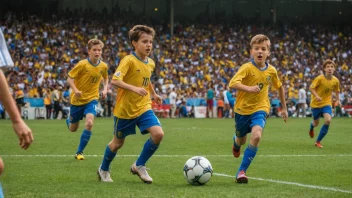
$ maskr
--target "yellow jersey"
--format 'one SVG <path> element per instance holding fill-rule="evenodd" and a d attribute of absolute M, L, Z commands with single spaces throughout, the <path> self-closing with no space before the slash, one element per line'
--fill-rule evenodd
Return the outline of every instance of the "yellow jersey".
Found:
<path fill-rule="evenodd" d="M 70 101 L 72 105 L 80 106 L 88 103 L 94 100 L 99 100 L 99 87 L 103 76 L 104 79 L 108 78 L 108 67 L 106 63 L 100 60 L 96 66 L 90 62 L 89 58 L 84 60 L 79 61 L 74 67 L 68 74 L 70 78 L 74 79 L 74 83 L 78 90 L 82 92 L 82 94 L 80 98 L 75 97 L 74 92 L 71 92 L 70 97 Z"/>
<path fill-rule="evenodd" d="M 142 96 L 132 91 L 127 90 L 119 88 L 117 92 L 116 102 L 114 109 L 114 115 L 119 118 L 126 119 L 133 119 L 139 116 L 145 112 L 151 109 L 151 103 L 149 87 L 150 79 L 151 75 L 155 68 L 155 64 L 152 59 L 148 58 L 146 62 L 141 60 L 133 53 L 132 55 L 128 55 L 123 58 L 120 63 L 113 76 L 112 80 L 121 80 L 126 83 L 141 88 L 145 88 L 148 93 L 146 96 Z"/>
<path fill-rule="evenodd" d="M 325 106 L 332 106 L 332 92 L 340 92 L 340 84 L 338 79 L 334 76 L 331 77 L 333 78 L 329 80 L 322 74 L 315 78 L 312 83 L 310 87 L 316 90 L 318 96 L 322 98 L 323 99 L 319 102 L 317 101 L 315 96 L 312 93 L 311 97 L 311 101 L 310 106 L 313 108 L 321 108 Z"/>
<path fill-rule="evenodd" d="M 256 112 L 261 111 L 265 111 L 268 115 L 270 111 L 270 103 L 268 95 L 269 93 L 269 85 L 273 86 L 274 89 L 279 89 L 282 85 L 278 77 L 277 70 L 273 66 L 266 63 L 266 68 L 263 70 L 261 70 L 255 66 L 255 62 L 251 61 L 241 66 L 239 70 L 231 80 L 229 86 L 232 87 L 236 84 L 240 83 L 247 86 L 254 86 L 258 85 L 261 90 L 259 93 L 251 93 L 237 90 L 236 103 L 234 107 L 235 112 L 241 115 L 250 115 Z"/>

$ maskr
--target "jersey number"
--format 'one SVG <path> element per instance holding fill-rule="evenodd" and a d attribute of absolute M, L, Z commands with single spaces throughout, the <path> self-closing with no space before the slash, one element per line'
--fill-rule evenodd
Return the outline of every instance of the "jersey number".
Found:
<path fill-rule="evenodd" d="M 144 86 L 148 86 L 149 82 L 149 78 L 143 77 L 143 84 L 142 85 Z"/>

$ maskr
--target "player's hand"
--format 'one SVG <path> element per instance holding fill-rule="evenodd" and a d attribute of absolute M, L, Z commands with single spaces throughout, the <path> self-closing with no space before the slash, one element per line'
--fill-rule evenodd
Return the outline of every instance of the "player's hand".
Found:
<path fill-rule="evenodd" d="M 102 99 L 104 100 L 106 98 L 107 94 L 107 90 L 104 89 L 102 92 Z"/>
<path fill-rule="evenodd" d="M 162 103 L 162 98 L 157 94 L 155 94 L 154 97 L 153 97 L 157 104 L 161 105 Z"/>
<path fill-rule="evenodd" d="M 77 90 L 74 94 L 74 96 L 78 98 L 81 97 L 82 93 L 82 91 Z"/>
<path fill-rule="evenodd" d="M 16 122 L 13 123 L 13 128 L 19 139 L 19 144 L 21 148 L 25 150 L 29 148 L 30 145 L 33 141 L 34 140 L 32 132 L 30 128 L 26 125 L 22 119 L 20 121 Z"/>
<path fill-rule="evenodd" d="M 257 84 L 256 86 L 252 86 L 248 87 L 248 92 L 253 93 L 259 93 L 261 89 L 260 88 Z"/>
<path fill-rule="evenodd" d="M 320 102 L 322 101 L 322 98 L 319 96 L 317 96 L 316 99 L 319 103 Z"/>
<path fill-rule="evenodd" d="M 131 90 L 138 94 L 142 96 L 146 96 L 148 93 L 144 88 L 136 87 L 133 88 L 135 89 Z"/>
<path fill-rule="evenodd" d="M 282 109 L 281 114 L 281 116 L 285 122 L 286 123 L 288 116 L 288 114 L 287 109 Z"/>

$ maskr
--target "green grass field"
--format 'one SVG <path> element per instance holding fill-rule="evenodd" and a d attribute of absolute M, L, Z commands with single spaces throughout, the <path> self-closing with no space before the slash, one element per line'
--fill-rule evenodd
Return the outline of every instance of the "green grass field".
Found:
<path fill-rule="evenodd" d="M 149 174 L 154 178 L 154 183 L 150 185 L 142 183 L 138 177 L 129 173 L 130 166 L 137 158 L 148 136 L 136 135 L 128 137 L 123 148 L 119 151 L 118 155 L 112 163 L 112 175 L 113 183 L 102 183 L 98 181 L 96 171 L 101 162 L 106 145 L 112 139 L 113 119 L 96 119 L 92 137 L 85 151 L 86 160 L 78 161 L 73 157 L 78 145 L 82 127 L 75 133 L 69 132 L 63 120 L 59 121 L 53 120 L 27 121 L 34 133 L 35 141 L 28 151 L 21 150 L 17 143 L 17 138 L 12 131 L 10 121 L 0 120 L 0 153 L 5 163 L 5 171 L 0 180 L 3 186 L 5 197 L 154 197 L 352 197 L 352 135 L 352 119 L 333 119 L 329 132 L 322 143 L 325 148 L 319 149 L 314 146 L 314 139 L 309 138 L 308 131 L 310 119 L 306 119 L 290 119 L 286 124 L 280 119 L 269 119 L 266 126 L 258 153 L 247 173 L 250 178 L 248 184 L 236 184 L 234 176 L 238 168 L 242 158 L 235 159 L 231 152 L 234 123 L 232 119 L 161 119 L 165 134 L 163 142 L 156 153 L 147 164 L 150 169 Z M 190 186 L 183 177 L 182 169 L 186 160 L 195 155 L 203 155 L 211 162 L 214 169 L 214 174 L 209 183 L 203 186 Z"/>

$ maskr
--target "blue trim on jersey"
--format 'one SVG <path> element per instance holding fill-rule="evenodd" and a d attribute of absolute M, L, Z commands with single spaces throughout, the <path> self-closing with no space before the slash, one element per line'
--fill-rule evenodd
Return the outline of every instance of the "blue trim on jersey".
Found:
<path fill-rule="evenodd" d="M 98 101 L 96 100 L 92 100 L 92 101 L 84 105 L 77 106 L 75 105 L 71 105 L 70 108 L 70 123 L 77 123 L 81 120 L 87 115 L 85 114 L 94 114 L 92 115 L 96 116 L 96 106 L 98 105 Z"/>
<path fill-rule="evenodd" d="M 326 105 L 328 106 L 325 106 L 321 108 L 313 108 L 311 109 L 313 117 L 314 120 L 318 120 L 320 117 L 321 116 L 325 113 L 331 114 L 329 115 L 332 116 L 332 107 L 330 105 Z"/>
<path fill-rule="evenodd" d="M 137 59 L 146 64 L 148 64 L 148 59 L 147 57 L 147 61 L 144 61 L 139 58 L 136 54 L 137 53 L 133 52 L 132 53 Z"/>
<path fill-rule="evenodd" d="M 251 59 L 251 63 L 255 66 L 260 70 L 263 71 L 267 69 L 268 68 L 268 64 L 269 63 L 265 62 L 266 67 L 262 69 L 258 68 L 258 67 L 253 59 L 252 61 Z"/>
<path fill-rule="evenodd" d="M 122 119 L 115 116 L 114 119 L 114 134 L 118 139 L 122 139 L 129 135 L 136 134 L 136 127 L 137 125 L 142 135 L 149 133 L 147 129 L 154 126 L 161 126 L 161 125 L 158 119 L 152 110 L 148 110 L 138 117 L 133 119 Z"/>
<path fill-rule="evenodd" d="M 267 113 L 264 111 L 259 111 L 249 115 L 241 115 L 237 113 L 235 115 L 235 122 L 236 136 L 239 137 L 243 137 L 247 135 L 248 133 L 252 133 L 251 132 L 252 127 L 257 125 L 264 129 L 266 122 Z"/>
<path fill-rule="evenodd" d="M 99 65 L 101 61 L 100 60 L 99 58 L 97 65 L 96 63 L 96 65 L 91 62 L 90 58 L 87 58 L 88 62 L 93 66 L 95 67 Z"/>

